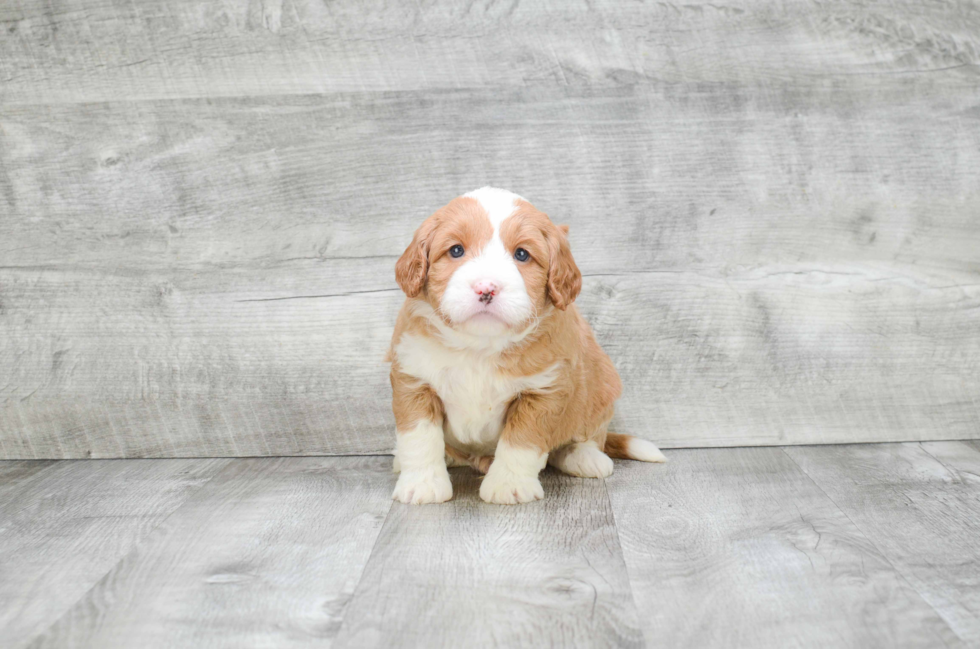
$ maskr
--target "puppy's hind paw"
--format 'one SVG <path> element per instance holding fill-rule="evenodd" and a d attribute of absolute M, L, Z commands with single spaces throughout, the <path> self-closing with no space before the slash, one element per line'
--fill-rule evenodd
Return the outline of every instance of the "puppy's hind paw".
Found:
<path fill-rule="evenodd" d="M 571 475 L 584 478 L 604 478 L 609 476 L 613 473 L 614 465 L 612 459 L 601 450 L 592 441 L 582 443 L 574 443 L 554 451 L 549 455 L 549 463 L 565 473 Z"/>

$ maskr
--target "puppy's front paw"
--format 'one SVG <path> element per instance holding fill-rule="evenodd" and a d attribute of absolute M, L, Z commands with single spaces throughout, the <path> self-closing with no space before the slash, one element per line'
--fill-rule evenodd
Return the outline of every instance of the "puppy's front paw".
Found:
<path fill-rule="evenodd" d="M 489 470 L 481 485 L 480 496 L 485 502 L 499 504 L 516 504 L 529 502 L 542 499 L 544 495 L 543 488 L 537 476 L 525 476 L 506 471 L 494 471 L 495 465 L 491 465 Z"/>
<path fill-rule="evenodd" d="M 407 504 L 418 504 L 439 503 L 447 501 L 452 497 L 453 493 L 449 475 L 444 466 L 414 471 L 403 470 L 400 474 L 393 495 L 394 499 Z"/>

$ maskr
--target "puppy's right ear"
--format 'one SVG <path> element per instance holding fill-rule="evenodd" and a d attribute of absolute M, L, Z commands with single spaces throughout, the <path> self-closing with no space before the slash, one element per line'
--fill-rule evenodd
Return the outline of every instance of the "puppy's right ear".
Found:
<path fill-rule="evenodd" d="M 436 228 L 436 217 L 432 214 L 416 231 L 412 241 L 397 262 L 395 268 L 396 281 L 408 297 L 413 298 L 420 293 L 425 283 L 429 266 L 429 249 L 432 237 Z"/>

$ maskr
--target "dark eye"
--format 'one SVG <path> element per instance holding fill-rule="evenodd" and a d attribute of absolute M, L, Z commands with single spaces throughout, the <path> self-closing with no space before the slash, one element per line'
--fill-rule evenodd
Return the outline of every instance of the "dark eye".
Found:
<path fill-rule="evenodd" d="M 514 258 L 519 261 L 523 262 L 528 260 L 530 256 L 528 251 L 523 248 L 517 248 L 514 254 Z"/>
<path fill-rule="evenodd" d="M 449 252 L 452 257 L 457 258 L 461 257 L 464 253 L 464 249 L 461 245 L 457 244 L 450 248 Z"/>

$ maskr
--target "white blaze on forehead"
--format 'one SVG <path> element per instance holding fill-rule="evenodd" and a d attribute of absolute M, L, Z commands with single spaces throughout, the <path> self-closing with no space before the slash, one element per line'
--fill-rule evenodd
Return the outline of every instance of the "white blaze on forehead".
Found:
<path fill-rule="evenodd" d="M 502 222 L 516 210 L 516 201 L 525 199 L 518 195 L 506 190 L 487 186 L 468 193 L 463 196 L 476 199 L 487 213 L 495 231 L 495 236 Z"/>
<path fill-rule="evenodd" d="M 516 211 L 518 201 L 521 197 L 509 191 L 490 187 L 484 187 L 463 196 L 475 199 L 486 212 L 494 230 L 492 239 L 454 272 L 442 297 L 440 308 L 453 322 L 461 323 L 485 309 L 472 288 L 473 283 L 483 280 L 491 281 L 499 287 L 499 291 L 491 302 L 487 304 L 487 310 L 513 326 L 524 324 L 533 314 L 533 306 L 520 273 L 510 251 L 506 249 L 500 237 L 499 229 L 502 222 Z M 499 328 L 492 323 L 485 325 L 474 323 L 473 327 L 488 333 Z"/>

